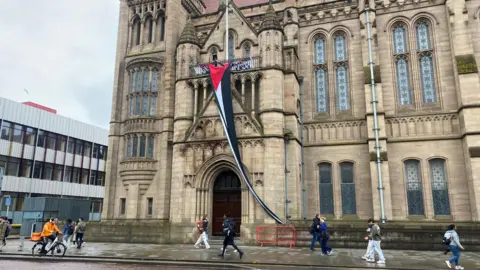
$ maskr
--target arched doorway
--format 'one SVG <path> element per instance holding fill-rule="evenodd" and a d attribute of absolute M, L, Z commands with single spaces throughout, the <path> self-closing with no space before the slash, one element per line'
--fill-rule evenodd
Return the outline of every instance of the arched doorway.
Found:
<path fill-rule="evenodd" d="M 230 169 L 219 174 L 215 180 L 213 190 L 213 200 L 212 235 L 222 235 L 222 229 L 223 215 L 226 213 L 230 213 L 236 224 L 237 233 L 240 233 L 241 217 L 241 182 L 237 175 Z"/>

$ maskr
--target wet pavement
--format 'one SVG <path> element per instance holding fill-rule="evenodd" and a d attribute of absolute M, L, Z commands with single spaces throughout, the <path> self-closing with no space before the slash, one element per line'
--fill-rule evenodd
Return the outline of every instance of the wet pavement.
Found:
<path fill-rule="evenodd" d="M 325 269 L 334 267 L 339 268 L 373 268 L 396 269 L 447 269 L 445 262 L 449 257 L 444 255 L 442 251 L 416 251 L 384 250 L 387 264 L 380 267 L 374 264 L 365 262 L 361 257 L 366 250 L 352 249 L 335 249 L 332 256 L 320 256 L 319 249 L 313 252 L 306 248 L 244 246 L 238 245 L 246 254 L 241 260 L 238 254 L 229 249 L 225 258 L 218 257 L 220 246 L 218 242 L 213 241 L 212 248 L 208 250 L 204 249 L 196 249 L 191 245 L 163 245 L 141 244 L 105 243 L 86 243 L 82 249 L 71 248 L 67 250 L 66 257 L 60 259 L 48 258 L 48 260 L 64 263 L 71 261 L 77 263 L 94 263 L 92 267 L 83 269 L 184 269 L 172 267 L 185 265 L 189 269 L 273 269 L 277 270 L 290 269 Z M 33 259 L 24 256 L 31 256 L 31 248 L 34 242 L 26 241 L 22 251 L 18 251 L 20 240 L 10 240 L 7 245 L 0 254 L 0 261 L 6 258 Z M 480 269 L 480 253 L 464 252 L 461 257 L 461 265 L 467 269 Z M 133 263 L 133 265 L 115 265 L 105 266 L 100 263 L 115 262 Z M 158 268 L 152 268 L 156 264 L 163 264 Z M 195 264 L 201 267 L 207 268 L 195 268 Z M 148 268 L 141 268 L 148 264 Z M 43 269 L 35 267 L 34 269 Z"/>

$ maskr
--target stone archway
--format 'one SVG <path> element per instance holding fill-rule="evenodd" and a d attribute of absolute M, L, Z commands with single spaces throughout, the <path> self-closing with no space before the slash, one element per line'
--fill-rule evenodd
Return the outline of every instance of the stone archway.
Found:
<path fill-rule="evenodd" d="M 240 180 L 237 174 L 231 170 L 225 170 L 218 174 L 218 175 L 214 181 L 212 207 L 211 225 L 212 231 L 212 235 L 222 235 L 222 223 L 224 214 L 228 213 L 231 218 L 235 221 L 238 232 L 240 231 L 240 227 L 242 220 L 242 193 Z"/>
<path fill-rule="evenodd" d="M 249 205 L 253 203 L 252 199 L 244 182 L 240 177 L 240 173 L 236 165 L 233 155 L 229 154 L 219 154 L 209 159 L 201 166 L 197 172 L 194 180 L 196 192 L 196 216 L 197 220 L 201 218 L 202 215 L 207 214 L 212 224 L 211 229 L 214 225 L 214 203 L 216 191 L 215 186 L 216 181 L 226 175 L 235 176 L 240 183 L 239 189 L 231 190 L 232 193 L 237 192 L 235 196 L 239 195 L 239 199 L 233 199 L 229 202 L 225 202 L 234 204 L 235 200 L 241 201 L 235 206 L 231 206 L 234 210 L 230 213 L 237 211 L 238 215 L 235 220 L 238 227 L 245 219 L 251 211 L 249 211 Z M 247 175 L 250 175 L 248 169 L 244 166 Z M 222 215 L 225 213 L 221 213 L 217 215 Z M 220 211 L 225 211 L 220 208 Z"/>

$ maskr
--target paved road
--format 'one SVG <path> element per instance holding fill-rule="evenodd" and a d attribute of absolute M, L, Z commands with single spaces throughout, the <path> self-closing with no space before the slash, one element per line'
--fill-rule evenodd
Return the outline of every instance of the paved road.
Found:
<path fill-rule="evenodd" d="M 178 265 L 184 263 L 197 263 L 209 264 L 218 266 L 231 265 L 247 267 L 243 269 L 261 269 L 265 265 L 264 269 L 287 269 L 289 265 L 297 269 L 314 269 L 334 267 L 347 268 L 379 268 L 374 264 L 368 263 L 360 258 L 366 250 L 354 249 L 335 249 L 332 256 L 321 256 L 319 251 L 312 252 L 307 248 L 264 247 L 254 246 L 239 246 L 245 253 L 244 259 L 240 259 L 238 254 L 230 250 L 223 260 L 218 257 L 220 246 L 214 244 L 210 250 L 196 249 L 191 245 L 164 245 L 142 244 L 112 243 L 95 243 L 89 242 L 80 250 L 73 248 L 69 249 L 66 255 L 71 257 L 62 258 L 61 261 L 93 259 L 107 259 L 111 262 L 127 261 L 143 265 L 147 263 L 174 262 Z M 443 255 L 442 251 L 384 250 L 387 263 L 383 268 L 394 269 L 422 270 L 433 269 L 447 269 L 444 261 L 448 259 L 448 256 Z M 25 248 L 18 252 L 19 240 L 10 240 L 0 255 L 0 261 L 13 256 L 30 256 L 33 242 L 25 241 Z M 461 258 L 461 264 L 467 269 L 480 269 L 480 253 L 464 252 Z M 187 269 L 195 269 L 191 267 Z"/>

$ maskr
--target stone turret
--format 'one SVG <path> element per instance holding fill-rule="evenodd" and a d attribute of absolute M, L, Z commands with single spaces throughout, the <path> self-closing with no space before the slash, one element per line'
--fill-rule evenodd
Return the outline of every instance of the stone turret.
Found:
<path fill-rule="evenodd" d="M 189 18 L 184 28 L 179 40 L 177 48 L 177 78 L 184 78 L 189 76 L 189 67 L 198 63 L 199 54 L 200 50 L 200 43 L 197 36 L 195 28 L 190 18 Z"/>
<path fill-rule="evenodd" d="M 262 58 L 262 64 L 264 67 L 273 66 L 281 66 L 282 61 L 283 49 L 283 45 L 284 33 L 283 28 L 279 20 L 277 20 L 275 11 L 271 2 L 271 0 L 265 15 L 264 19 L 260 26 L 259 34 L 259 38 L 260 54 Z"/>

